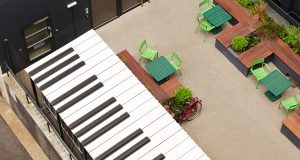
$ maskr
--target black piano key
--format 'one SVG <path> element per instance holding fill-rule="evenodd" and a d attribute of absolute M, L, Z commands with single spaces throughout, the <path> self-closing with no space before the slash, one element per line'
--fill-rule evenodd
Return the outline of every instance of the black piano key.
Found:
<path fill-rule="evenodd" d="M 61 69 L 68 65 L 76 60 L 80 58 L 79 55 L 76 54 L 65 61 L 54 67 L 48 71 L 41 75 L 35 79 L 35 83 L 39 83 L 40 82 L 49 76 Z"/>
<path fill-rule="evenodd" d="M 101 123 L 105 120 L 107 119 L 122 109 L 123 108 L 120 104 L 118 105 L 109 111 L 98 118 L 83 128 L 77 132 L 75 134 L 76 137 L 78 137 L 89 131 L 89 130 L 93 128 L 97 125 Z"/>
<path fill-rule="evenodd" d="M 72 129 L 76 127 L 88 119 L 96 114 L 109 106 L 115 102 L 116 102 L 116 99 L 113 97 L 109 99 L 108 100 L 101 104 L 97 107 L 81 117 L 81 118 L 78 119 L 69 125 L 69 129 L 70 128 Z"/>
<path fill-rule="evenodd" d="M 50 102 L 52 105 L 53 106 L 57 104 L 71 95 L 75 93 L 86 86 L 91 83 L 97 79 L 97 76 L 94 75 L 90 77 L 81 83 L 71 89 L 65 93 L 55 99 L 51 102 Z"/>
<path fill-rule="evenodd" d="M 133 146 L 120 155 L 113 160 L 122 160 L 126 158 L 139 149 L 151 141 L 150 140 L 148 137 L 146 137 Z"/>
<path fill-rule="evenodd" d="M 43 90 L 47 88 L 55 83 L 61 79 L 67 76 L 76 70 L 85 65 L 86 64 L 82 61 L 78 63 L 72 67 L 68 69 L 62 73 L 58 75 L 41 86 L 40 87 L 41 90 Z"/>
<path fill-rule="evenodd" d="M 158 156 L 153 159 L 154 160 L 161 160 L 165 159 L 165 156 L 163 154 L 159 154 Z"/>
<path fill-rule="evenodd" d="M 80 101 L 97 90 L 103 86 L 104 85 L 100 82 L 98 83 L 84 92 L 79 95 L 65 104 L 59 108 L 57 110 L 58 113 L 60 113 L 64 111 L 76 103 Z"/>
<path fill-rule="evenodd" d="M 89 137 L 84 140 L 83 140 L 81 144 L 84 146 L 88 145 L 90 143 L 95 139 L 99 137 L 104 134 L 111 129 L 126 119 L 130 117 L 130 116 L 127 112 L 123 114 L 119 117 L 108 124 L 101 129 L 96 132 Z"/>
<path fill-rule="evenodd" d="M 135 131 L 125 138 L 119 142 L 103 153 L 96 158 L 96 160 L 101 160 L 106 158 L 113 153 L 131 141 L 135 138 L 142 134 L 144 132 L 140 129 L 139 129 Z"/>
<path fill-rule="evenodd" d="M 70 48 L 67 49 L 56 56 L 49 60 L 43 64 L 34 69 L 28 73 L 31 77 L 32 76 L 37 73 L 51 65 L 60 59 L 66 56 L 74 51 L 74 49 L 70 47 Z"/>

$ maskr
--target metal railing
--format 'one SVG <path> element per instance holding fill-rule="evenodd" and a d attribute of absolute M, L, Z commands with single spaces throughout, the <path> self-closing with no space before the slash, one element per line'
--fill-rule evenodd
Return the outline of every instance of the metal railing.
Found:
<path fill-rule="evenodd" d="M 11 68 L 10 68 L 6 62 L 4 62 L 4 68 L 5 66 L 7 76 L 11 75 L 25 93 L 27 102 L 28 104 L 32 103 L 32 104 L 39 112 L 47 123 L 48 131 L 51 132 L 51 129 L 49 128 L 53 128 L 52 129 L 58 138 L 69 153 L 69 156 L 71 160 L 73 160 L 71 159 L 77 160 L 76 155 L 75 157 L 73 153 L 66 144 L 65 142 L 48 119 L 45 114 L 44 115 L 43 109 L 48 109 L 46 108 L 40 108 L 37 104 L 37 103 L 34 98 L 30 95 L 28 91 L 23 85 L 19 79 L 14 73 Z"/>

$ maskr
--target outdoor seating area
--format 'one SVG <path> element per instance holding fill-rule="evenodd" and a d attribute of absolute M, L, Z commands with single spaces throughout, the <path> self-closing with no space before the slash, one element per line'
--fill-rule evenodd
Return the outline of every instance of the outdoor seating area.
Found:
<path fill-rule="evenodd" d="M 44 55 L 32 61 L 24 69 L 15 64 L 18 57 L 8 57 L 12 53 L 24 51 L 11 47 L 16 43 L 9 37 L 3 41 L 8 60 L 2 61 L 3 85 L 6 92 L 2 95 L 39 145 L 47 157 L 59 157 L 84 160 L 101 159 L 148 159 L 161 160 L 165 159 L 194 160 L 300 160 L 300 27 L 290 23 L 275 11 L 268 0 L 163 0 L 139 1 L 134 5 L 125 0 L 109 1 L 116 9 L 107 8 L 106 15 L 99 11 L 99 16 L 107 16 L 114 11 L 116 15 L 103 22 L 96 23 L 95 5 L 106 6 L 109 2 L 93 2 L 84 10 L 91 27 L 87 32 L 74 24 L 74 37 L 66 38 L 64 43 L 57 43 L 58 34 L 65 34 L 63 28 L 56 27 L 56 23 L 51 22 L 55 16 L 46 16 L 50 26 L 42 29 L 50 33 L 48 41 L 55 46 Z M 77 9 L 83 5 L 73 3 L 68 5 L 72 10 L 72 16 L 76 21 Z M 37 51 L 45 45 L 41 42 L 28 47 Z M 45 22 L 38 19 L 34 25 Z M 34 38 L 38 32 L 26 37 Z M 63 144 L 63 150 L 56 149 Z"/>
<path fill-rule="evenodd" d="M 182 87 L 182 84 L 177 80 L 175 76 L 173 76 L 166 81 L 160 85 L 158 85 L 156 81 L 139 65 L 127 50 L 121 51 L 118 55 L 123 61 L 126 65 L 148 89 L 159 101 L 159 102 L 163 103 L 166 99 L 170 98 L 174 95 L 173 94 L 177 88 Z"/>
<path fill-rule="evenodd" d="M 296 151 L 294 147 L 284 136 L 278 135 L 281 122 L 286 116 L 286 109 L 283 105 L 285 100 L 299 93 L 299 89 L 294 87 L 294 82 L 289 77 L 298 78 L 289 73 L 299 70 L 294 66 L 298 66 L 296 55 L 292 55 L 291 63 L 286 63 L 287 59 L 282 56 L 288 57 L 291 53 L 280 51 L 285 45 L 272 44 L 276 40 L 263 40 L 242 54 L 232 56 L 239 61 L 233 62 L 227 59 L 221 53 L 225 54 L 225 49 L 230 48 L 232 38 L 238 35 L 247 35 L 257 29 L 261 25 L 251 14 L 234 0 L 227 1 L 217 0 L 213 1 L 200 0 L 178 6 L 174 3 L 168 12 L 163 11 L 166 4 L 151 1 L 152 13 L 158 16 L 164 15 L 163 20 L 155 19 L 157 24 L 136 26 L 131 25 L 131 21 L 139 21 L 143 24 L 144 20 L 136 16 L 125 16 L 109 26 L 105 26 L 97 31 L 116 51 L 126 48 L 134 60 L 140 60 L 142 53 L 137 49 L 144 37 L 156 46 L 151 48 L 157 52 L 153 59 L 144 58 L 139 64 L 148 77 L 167 94 L 169 98 L 173 96 L 174 91 L 183 85 L 191 88 L 193 94 L 203 99 L 203 111 L 200 116 L 190 122 L 181 124 L 201 145 L 208 147 L 207 152 L 210 157 L 220 159 L 221 155 L 228 155 L 228 150 L 241 153 L 238 159 L 266 159 L 274 154 L 274 150 L 261 151 L 257 149 L 262 143 L 269 148 L 288 151 L 287 147 L 293 153 L 289 157 L 295 157 Z M 178 64 L 182 65 L 180 61 L 184 60 L 184 68 L 176 69 L 169 60 L 175 50 L 181 59 Z M 150 6 L 145 5 L 143 10 L 136 10 L 133 14 L 140 14 L 146 16 Z M 176 15 L 177 18 L 164 25 L 160 25 L 167 19 Z M 239 139 L 250 146 L 244 148 L 234 139 Z M 114 32 L 120 35 L 117 40 L 106 32 Z M 285 148 L 271 144 L 272 139 L 282 144 Z M 127 27 L 126 32 L 121 28 L 117 27 L 120 23 Z M 126 42 L 126 37 L 139 33 L 131 38 L 131 42 Z M 262 130 L 261 135 L 255 135 L 254 130 Z M 282 65 L 290 66 L 290 70 L 283 70 Z M 297 107 L 289 111 L 290 115 L 297 111 Z M 276 159 L 287 158 L 278 154 Z M 244 157 L 246 152 L 252 155 L 248 158 Z M 197 26 L 196 33 L 192 35 L 193 31 L 195 25 Z M 218 147 L 212 145 L 221 143 L 225 144 Z M 250 130 L 241 128 L 242 126 L 248 126 Z M 230 155 L 228 159 L 236 158 L 236 156 Z M 231 63 L 242 68 L 232 67 Z M 227 147 L 233 141 L 235 145 Z M 281 102 L 282 109 L 277 109 Z M 219 51 L 211 47 L 216 46 Z M 225 135 L 228 140 L 222 139 Z M 223 128 L 219 133 L 217 129 Z M 250 138 L 246 141 L 244 137 Z M 194 9 L 190 11 L 192 5 Z M 204 31 L 197 32 L 198 29 Z M 264 137 L 269 137 L 267 141 Z"/>
<path fill-rule="evenodd" d="M 232 18 L 231 15 L 226 12 L 222 7 L 218 5 L 214 5 L 210 0 L 202 0 L 199 4 L 199 11 L 196 18 L 198 27 L 202 29 L 206 32 L 207 32 L 206 35 L 207 36 L 209 31 L 215 35 L 222 31 L 222 25 L 228 21 Z M 202 6 L 206 6 L 205 8 Z"/>

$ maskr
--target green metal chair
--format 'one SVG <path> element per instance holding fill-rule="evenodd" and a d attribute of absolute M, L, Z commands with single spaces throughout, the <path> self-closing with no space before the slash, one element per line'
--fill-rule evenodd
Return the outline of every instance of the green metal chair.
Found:
<path fill-rule="evenodd" d="M 143 40 L 139 48 L 139 52 L 141 57 L 140 56 L 139 64 L 140 62 L 143 58 L 153 61 L 151 60 L 154 60 L 155 56 L 157 59 L 158 55 L 158 51 L 154 48 L 156 48 L 152 43 L 151 45 L 148 41 L 147 43 L 147 40 Z"/>
<path fill-rule="evenodd" d="M 166 57 L 167 59 L 175 69 L 176 71 L 178 70 L 180 74 L 181 75 L 182 75 L 180 70 L 182 66 L 183 61 L 181 57 L 175 52 L 172 53 L 172 54 Z"/>
<path fill-rule="evenodd" d="M 257 81 L 256 89 L 257 89 L 259 82 L 268 75 L 270 71 L 270 67 L 265 63 L 264 64 L 264 59 L 258 59 L 254 61 L 251 64 L 250 72 L 248 76 L 252 74 L 253 74 Z M 268 69 L 267 71 L 265 68 L 265 67 Z"/>
<path fill-rule="evenodd" d="M 209 32 L 213 29 L 215 28 L 208 20 L 203 17 L 198 17 L 197 20 L 197 24 L 198 26 L 195 31 L 196 34 L 196 32 L 198 27 L 202 29 L 205 31 L 206 31 L 205 37 L 204 40 L 205 41 L 208 35 L 208 31 Z"/>
<path fill-rule="evenodd" d="M 296 96 L 293 96 L 285 100 L 281 101 L 278 107 L 279 109 L 281 105 L 286 109 L 286 116 L 288 116 L 289 111 L 293 110 L 297 108 L 300 108 L 300 96 L 298 95 L 294 95 Z"/>
<path fill-rule="evenodd" d="M 198 15 L 204 15 L 202 14 L 214 7 L 214 4 L 209 1 L 211 0 L 203 0 L 199 3 L 198 7 L 199 5 L 199 10 L 197 18 L 198 17 L 200 16 Z"/>

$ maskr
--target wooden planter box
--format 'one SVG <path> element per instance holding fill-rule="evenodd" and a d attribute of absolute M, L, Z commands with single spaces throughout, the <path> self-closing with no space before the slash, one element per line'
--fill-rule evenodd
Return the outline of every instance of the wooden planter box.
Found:
<path fill-rule="evenodd" d="M 259 58 L 264 58 L 268 62 L 273 62 L 280 71 L 287 76 L 291 77 L 296 84 L 300 87 L 300 56 L 295 53 L 291 48 L 280 39 L 278 38 L 271 40 L 264 40 L 255 46 L 244 52 L 238 55 L 231 49 L 230 44 L 232 38 L 238 35 L 246 36 L 257 29 L 261 25 L 254 21 L 254 17 L 244 8 L 238 3 L 233 0 L 221 1 L 223 0 L 215 0 L 215 2 L 221 6 L 231 14 L 239 23 L 234 26 L 230 29 L 224 31 L 220 33 L 216 38 L 215 47 L 244 75 L 247 76 L 249 72 L 249 68 L 251 67 L 251 62 Z"/>

